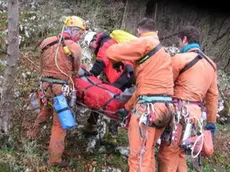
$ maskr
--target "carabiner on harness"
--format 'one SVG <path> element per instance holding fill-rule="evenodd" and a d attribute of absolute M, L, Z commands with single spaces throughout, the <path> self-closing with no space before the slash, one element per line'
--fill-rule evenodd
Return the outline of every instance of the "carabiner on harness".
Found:
<path fill-rule="evenodd" d="M 182 117 L 181 114 L 182 114 L 181 109 L 178 108 L 178 105 L 175 105 L 175 112 L 173 118 L 173 125 L 172 136 L 171 140 L 172 144 L 175 144 L 173 145 L 177 144 L 178 129 L 178 126 Z"/>
<path fill-rule="evenodd" d="M 188 118 L 190 114 L 189 109 L 188 105 L 187 107 L 188 103 L 187 105 L 182 105 L 181 110 L 181 114 L 184 118 Z"/>
<path fill-rule="evenodd" d="M 147 113 L 143 113 L 145 114 L 142 114 L 139 120 L 139 126 L 143 123 L 144 125 L 148 125 L 147 124 L 148 117 L 147 119 L 148 114 Z"/>
<path fill-rule="evenodd" d="M 65 96 L 68 96 L 70 92 L 70 89 L 68 85 L 66 84 L 65 83 L 62 87 L 62 91 Z"/>

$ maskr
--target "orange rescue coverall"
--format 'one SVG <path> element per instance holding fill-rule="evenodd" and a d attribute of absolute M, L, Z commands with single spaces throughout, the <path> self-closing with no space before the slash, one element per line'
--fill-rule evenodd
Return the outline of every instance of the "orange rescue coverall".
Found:
<path fill-rule="evenodd" d="M 162 48 L 155 54 L 148 59 L 140 65 L 136 65 L 135 61 L 140 59 L 154 48 L 159 44 L 159 40 L 157 34 L 154 32 L 150 32 L 144 34 L 139 38 L 135 40 L 126 42 L 119 44 L 112 45 L 107 51 L 108 58 L 114 63 L 120 61 L 127 60 L 131 61 L 134 65 L 134 71 L 136 79 L 136 90 L 132 97 L 125 105 L 126 110 L 130 111 L 136 107 L 140 107 L 140 104 L 137 103 L 139 96 L 158 95 L 166 95 L 173 96 L 173 76 L 171 64 L 171 59 L 167 52 Z M 151 172 L 155 171 L 155 166 L 154 147 L 163 130 L 164 129 L 159 129 L 142 125 L 144 127 L 148 134 L 145 141 L 145 150 L 142 155 L 143 148 L 142 143 L 143 145 L 144 140 L 141 136 L 139 130 L 139 120 L 140 116 L 133 112 L 130 121 L 128 131 L 129 142 L 129 146 L 130 152 L 128 161 L 129 167 L 129 171 L 132 172 L 140 171 L 145 172 Z M 164 103 L 154 103 L 155 112 L 159 115 L 163 115 L 167 113 L 167 109 Z M 138 112 L 142 114 L 147 111 L 143 108 L 141 113 L 140 111 Z M 140 158 L 142 159 L 140 163 Z"/>
<path fill-rule="evenodd" d="M 73 64 L 65 54 L 62 45 L 60 45 L 57 59 L 58 65 L 62 71 L 68 75 L 67 76 L 60 72 L 56 65 L 55 60 L 55 55 L 58 44 L 55 44 L 46 49 L 41 55 L 41 62 L 40 60 L 41 68 L 41 77 L 49 77 L 67 81 L 70 87 L 73 87 L 69 77 L 72 77 L 77 75 L 81 62 L 81 49 L 79 45 L 75 42 L 69 39 L 64 41 L 66 45 L 69 49 L 73 57 Z M 55 111 L 48 103 L 47 107 L 42 108 L 33 125 L 32 130 L 28 133 L 32 136 L 35 136 L 41 123 L 45 122 L 53 112 L 53 121 L 50 141 L 49 148 L 49 162 L 52 166 L 52 164 L 60 163 L 62 160 L 61 156 L 63 155 L 65 145 L 64 142 L 66 134 L 66 130 L 62 128 L 61 124 Z M 51 84 L 43 81 L 42 88 L 46 96 L 49 100 L 52 105 L 52 98 L 56 95 L 62 94 L 62 84 Z M 54 36 L 47 38 L 40 44 L 40 49 L 43 49 L 44 47 L 52 42 L 56 41 L 60 37 Z M 63 33 L 63 38 L 68 38 L 68 34 Z"/>
<path fill-rule="evenodd" d="M 173 72 L 174 76 L 173 77 L 175 82 L 174 91 L 174 98 L 184 100 L 188 102 L 197 102 L 202 103 L 204 98 L 206 102 L 207 122 L 208 123 L 210 122 L 215 123 L 216 121 L 217 107 L 218 99 L 217 78 L 216 71 L 208 62 L 207 60 L 203 58 L 196 63 L 196 64 L 186 71 L 179 76 L 179 73 L 184 67 L 187 64 L 195 58 L 198 54 L 194 52 L 194 48 L 185 53 L 179 53 L 172 57 Z M 182 137 L 182 126 L 180 123 L 178 126 L 177 139 L 177 143 L 168 145 L 168 142 L 162 141 L 160 146 L 159 153 L 159 172 L 187 172 L 187 168 L 186 164 L 185 153 L 180 149 L 179 145 L 181 141 Z M 197 104 L 191 103 L 187 105 L 190 113 L 191 118 L 195 117 L 200 120 L 201 116 L 201 107 Z M 217 66 L 212 62 L 215 67 Z"/>

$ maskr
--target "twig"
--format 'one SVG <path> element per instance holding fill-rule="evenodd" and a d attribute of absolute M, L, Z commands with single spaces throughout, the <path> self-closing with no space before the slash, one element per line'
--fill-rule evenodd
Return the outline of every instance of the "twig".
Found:
<path fill-rule="evenodd" d="M 217 37 L 216 35 L 216 40 L 214 41 L 213 42 L 214 45 L 217 41 L 221 30 L 225 22 L 228 17 L 226 16 L 222 21 L 222 22 L 218 30 Z"/>
<path fill-rule="evenodd" d="M 0 48 L 0 53 L 7 55 L 9 55 L 7 52 L 1 49 Z"/>
<path fill-rule="evenodd" d="M 158 38 L 161 40 L 168 39 L 179 34 L 179 32 L 175 32 L 177 33 L 174 33 L 168 36 Z"/>
<path fill-rule="evenodd" d="M 224 48 L 220 51 L 219 50 L 220 54 L 219 52 L 219 58 L 218 56 L 215 60 L 215 62 L 219 62 L 218 61 L 222 60 L 223 56 L 223 55 L 226 51 L 228 48 L 229 44 L 228 44 L 230 40 L 228 40 Z"/>
<path fill-rule="evenodd" d="M 155 9 L 154 20 L 155 24 L 156 23 L 157 13 L 157 8 L 158 10 L 157 6 L 158 8 L 158 3 L 156 3 L 155 5 Z"/>
<path fill-rule="evenodd" d="M 128 0 L 126 0 L 126 4 L 125 7 L 122 18 L 121 29 L 124 29 L 125 27 L 125 18 L 127 11 L 128 4 Z"/>
<path fill-rule="evenodd" d="M 40 69 L 36 66 L 38 65 L 36 64 L 30 59 L 23 54 L 21 54 L 23 53 L 19 51 L 19 53 L 31 63 L 34 65 L 37 70 L 38 70 Z"/>
<path fill-rule="evenodd" d="M 214 39 L 213 44 L 215 44 L 226 35 L 229 33 L 230 29 L 230 26 L 226 31 L 215 40 Z"/>
<path fill-rule="evenodd" d="M 6 44 L 7 43 L 1 34 L 0 37 L 5 43 Z"/>

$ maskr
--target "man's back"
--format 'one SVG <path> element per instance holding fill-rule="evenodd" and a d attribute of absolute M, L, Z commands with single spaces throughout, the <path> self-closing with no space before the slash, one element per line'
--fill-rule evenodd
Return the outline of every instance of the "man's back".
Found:
<path fill-rule="evenodd" d="M 44 50 L 41 56 L 41 75 L 43 76 L 52 77 L 60 79 L 68 80 L 68 77 L 60 71 L 60 69 L 69 76 L 71 76 L 73 71 L 73 61 L 70 60 L 64 52 L 64 50 L 62 44 L 57 43 L 53 45 Z M 71 40 L 67 39 L 64 36 L 64 42 L 68 47 L 70 50 L 72 54 L 73 58 L 78 58 L 78 57 L 81 52 L 80 46 L 78 44 Z M 58 36 L 53 36 L 48 38 L 47 38 L 41 43 L 40 48 L 41 50 L 45 48 L 48 45 L 58 40 Z M 56 56 L 56 54 L 57 49 L 59 44 L 59 49 Z M 77 59 L 72 59 L 75 60 Z"/>
<path fill-rule="evenodd" d="M 143 63 L 139 65 L 136 65 L 136 69 L 135 74 L 137 77 L 137 83 L 136 85 L 141 95 L 154 94 L 163 94 L 172 95 L 173 93 L 173 77 L 171 63 L 171 59 L 168 53 L 167 54 L 163 48 L 161 48 L 155 55 L 151 57 Z M 139 38 L 143 40 L 140 41 L 146 42 L 146 51 L 144 55 L 145 55 L 151 50 L 159 44 L 159 43 L 158 39 L 154 38 L 154 36 L 147 36 L 145 37 Z M 144 44 L 139 44 L 142 45 Z"/>
<path fill-rule="evenodd" d="M 178 54 L 173 57 L 172 60 L 173 69 L 175 85 L 174 88 L 174 98 L 190 101 L 198 102 L 202 103 L 205 101 L 208 117 L 209 122 L 216 122 L 216 115 L 218 96 L 217 79 L 216 70 L 216 66 L 214 62 L 209 58 L 210 63 L 204 58 L 200 59 L 196 64 L 186 71 L 179 76 L 179 72 L 184 68 L 184 66 L 194 59 L 198 54 L 194 52 L 188 52 L 186 53 Z"/>
<path fill-rule="evenodd" d="M 179 54 L 175 55 L 172 59 L 173 68 L 175 84 L 174 93 L 174 97 L 186 100 L 193 101 L 197 101 L 202 102 L 215 77 L 216 73 L 214 68 L 208 63 L 208 61 L 203 58 L 199 60 L 196 64 L 189 69 L 187 70 L 179 76 L 178 76 L 181 69 L 187 64 L 195 58 L 198 54 L 194 52 L 186 52 L 188 53 Z M 213 65 L 216 65 L 213 63 L 212 61 Z"/>
<path fill-rule="evenodd" d="M 142 57 L 146 55 L 160 43 L 157 35 L 153 34 L 152 35 L 150 31 L 150 34 L 137 39 L 137 40 L 130 41 L 121 45 L 111 46 L 107 52 L 112 60 L 116 61 L 117 58 L 131 61 L 136 65 L 134 65 L 136 80 L 136 88 L 137 86 L 136 92 L 137 96 L 142 95 L 165 94 L 169 95 L 173 95 L 173 76 L 171 63 L 171 59 L 168 53 L 162 48 L 147 60 L 141 64 L 136 64 L 136 61 L 141 59 Z"/>

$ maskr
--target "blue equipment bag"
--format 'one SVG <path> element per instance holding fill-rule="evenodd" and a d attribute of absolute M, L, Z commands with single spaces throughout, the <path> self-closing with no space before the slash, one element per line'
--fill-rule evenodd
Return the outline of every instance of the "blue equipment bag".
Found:
<path fill-rule="evenodd" d="M 54 102 L 54 106 L 55 110 L 57 113 L 61 124 L 63 129 L 69 129 L 73 127 L 77 124 L 72 112 L 69 107 L 65 97 L 62 93 L 61 95 L 55 96 L 53 100 Z"/>

